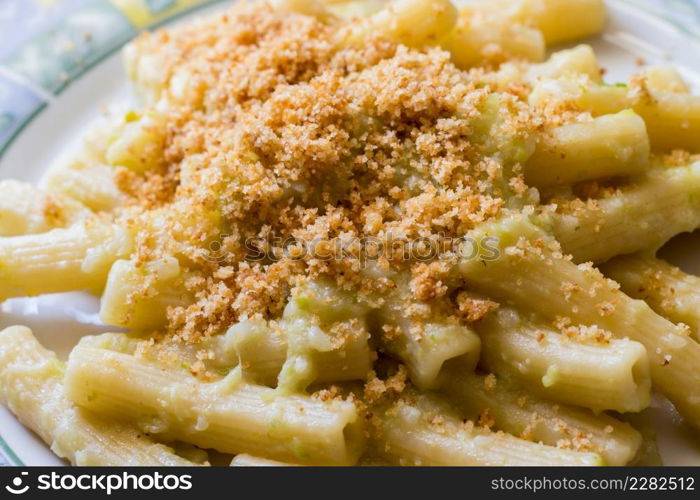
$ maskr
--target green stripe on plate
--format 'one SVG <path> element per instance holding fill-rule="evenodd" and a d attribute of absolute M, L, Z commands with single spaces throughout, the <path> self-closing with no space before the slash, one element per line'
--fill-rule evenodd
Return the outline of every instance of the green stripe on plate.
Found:
<path fill-rule="evenodd" d="M 15 453 L 5 440 L 0 435 L 0 459 L 4 458 L 7 463 L 0 464 L 0 466 L 26 466 Z"/>
<path fill-rule="evenodd" d="M 96 0 L 73 11 L 50 28 L 38 33 L 29 41 L 8 57 L 2 61 L 3 66 L 55 95 L 106 53 L 112 52 L 134 36 L 137 32 L 125 16 L 109 2 L 105 0 Z"/>

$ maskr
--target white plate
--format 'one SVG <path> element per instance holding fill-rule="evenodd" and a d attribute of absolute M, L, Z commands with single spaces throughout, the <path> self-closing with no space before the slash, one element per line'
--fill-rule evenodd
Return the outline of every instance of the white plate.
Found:
<path fill-rule="evenodd" d="M 109 103 L 125 104 L 129 99 L 129 88 L 120 64 L 119 54 L 113 54 L 77 79 L 26 126 L 0 160 L 0 178 L 15 178 L 36 182 L 47 169 L 58 162 L 76 148 L 83 133 L 100 113 L 101 107 Z M 674 63 L 697 93 L 700 89 L 700 41 L 671 23 L 640 9 L 632 1 L 616 0 L 610 2 L 611 21 L 604 34 L 591 42 L 607 71 L 606 78 L 609 82 L 624 81 L 637 69 L 641 59 L 648 64 Z M 64 358 L 81 335 L 103 331 L 96 320 L 97 300 L 79 292 L 28 299 L 12 299 L 1 306 L 0 327 L 20 323 L 31 326 L 42 343 Z M 693 438 L 689 429 L 680 423 L 679 417 L 666 402 L 658 398 L 647 412 L 654 421 L 663 460 L 666 465 L 700 465 L 700 441 L 697 435 Z M 28 431 L 4 408 L 0 405 L 0 464 L 3 456 L 11 463 L 34 465 L 55 465 L 64 464 L 41 441 Z M 700 240 L 693 235 L 684 237 L 683 245 L 672 244 L 666 252 L 680 265 L 691 271 L 700 272 L 700 254 L 695 250 Z"/>

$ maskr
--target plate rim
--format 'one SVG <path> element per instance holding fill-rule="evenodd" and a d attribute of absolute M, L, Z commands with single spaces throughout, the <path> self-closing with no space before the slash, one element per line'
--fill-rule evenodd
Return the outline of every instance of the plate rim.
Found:
<path fill-rule="evenodd" d="M 23 86 L 43 100 L 41 104 L 25 118 L 23 122 L 0 145 L 0 160 L 25 129 L 49 107 L 53 101 L 60 97 L 68 87 L 87 73 L 118 52 L 130 41 L 143 32 L 157 29 L 206 8 L 232 1 L 233 0 L 201 0 L 200 2 L 181 9 L 153 23 L 140 27 L 136 26 L 120 11 L 130 25 L 132 29 L 121 34 L 121 38 L 116 41 L 92 60 L 83 65 L 68 78 L 56 89 L 52 91 L 43 88 L 37 83 L 32 81 L 23 75 L 19 74 L 0 64 L 0 77 L 4 77 Z M 37 32 L 35 36 L 39 35 L 48 30 Z"/>
<path fill-rule="evenodd" d="M 147 30 L 154 30 L 209 7 L 232 1 L 230 0 L 204 0 L 199 3 L 194 4 L 177 11 L 155 22 L 139 28 L 131 23 L 133 30 L 124 33 L 125 37 L 120 39 L 74 73 L 58 88 L 52 92 L 43 89 L 37 84 L 22 76 L 16 74 L 4 67 L 0 67 L 0 75 L 17 82 L 44 99 L 42 103 L 26 117 L 16 130 L 11 133 L 0 147 L 0 160 L 17 139 L 29 125 L 42 115 L 54 100 L 58 99 L 69 86 L 119 51 L 123 46 L 140 33 Z M 642 5 L 634 0 L 605 0 L 611 4 L 616 4 L 633 9 L 664 23 L 694 45 L 700 50 L 700 25 L 697 33 L 693 31 L 669 15 L 663 15 L 663 11 L 656 10 L 646 5 Z M 4 438 L 0 430 L 0 466 L 18 466 L 23 467 L 27 465 L 21 457 L 22 453 L 15 451 Z M 19 424 L 23 425 L 21 421 L 5 406 L 10 414 Z M 700 17 L 700 7 L 696 8 Z M 694 5 L 693 0 L 689 0 L 690 4 Z M 50 444 L 45 446 L 50 449 Z"/>

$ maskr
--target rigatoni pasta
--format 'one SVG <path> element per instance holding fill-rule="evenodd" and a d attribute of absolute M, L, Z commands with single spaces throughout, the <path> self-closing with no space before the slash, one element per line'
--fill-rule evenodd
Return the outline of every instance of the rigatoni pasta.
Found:
<path fill-rule="evenodd" d="M 613 113 L 632 108 L 644 120 L 648 131 L 650 145 L 654 150 L 665 151 L 681 149 L 695 153 L 699 152 L 696 139 L 700 122 L 700 97 L 682 91 L 683 83 L 676 80 L 666 83 L 660 81 L 661 75 L 655 81 L 652 76 L 640 73 L 627 84 L 601 85 L 589 70 L 590 81 L 575 76 L 572 81 L 562 81 L 541 86 L 531 101 L 542 103 L 548 101 L 558 101 L 560 106 L 572 106 L 596 115 Z M 561 78 L 561 74 L 540 71 L 534 73 L 549 78 Z"/>
<path fill-rule="evenodd" d="M 551 320 L 562 320 L 571 324 L 595 324 L 621 338 L 627 337 L 644 345 L 649 356 L 651 376 L 655 387 L 670 399 L 691 425 L 697 425 L 700 412 L 700 367 L 693 361 L 700 353 L 700 344 L 690 339 L 686 330 L 657 315 L 647 304 L 624 295 L 617 284 L 608 280 L 588 263 L 577 265 L 561 257 L 557 242 L 523 218 L 516 218 L 482 229 L 489 234 L 500 234 L 503 251 L 507 257 L 494 261 L 487 273 L 475 262 L 462 262 L 458 271 L 480 288 L 498 296 L 512 300 L 522 307 L 535 308 L 544 303 L 547 307 L 540 307 L 540 313 Z M 528 279 L 522 277 L 513 284 L 503 278 L 516 266 Z"/>
<path fill-rule="evenodd" d="M 48 194 L 28 184 L 12 180 L 2 180 L 0 184 L 0 237 L 15 236 L 45 232 L 58 227 L 64 227 L 87 217 L 92 213 L 86 207 L 72 199 L 64 196 Z"/>
<path fill-rule="evenodd" d="M 0 299 L 80 290 L 100 295 L 100 321 L 127 331 L 84 337 L 62 364 L 22 326 L 0 331 L 0 399 L 61 456 L 78 465 L 516 465 L 630 465 L 647 455 L 649 431 L 635 417 L 650 405 L 652 389 L 668 397 L 691 426 L 700 427 L 700 345 L 697 340 L 698 279 L 650 257 L 666 240 L 700 225 L 700 166 L 697 155 L 697 101 L 677 73 L 667 68 L 648 68 L 623 83 L 607 82 L 591 44 L 545 53 L 550 47 L 601 32 L 607 18 L 602 0 L 530 0 L 454 3 L 449 0 L 263 0 L 237 3 L 228 12 L 156 33 L 144 33 L 125 48 L 124 63 L 138 99 L 125 111 L 112 111 L 90 135 L 77 155 L 48 172 L 38 189 L 9 180 L 0 184 Z M 125 10 L 134 24 L 146 23 L 141 7 Z"/>
<path fill-rule="evenodd" d="M 630 463 L 638 453 L 642 442 L 641 434 L 631 426 L 604 413 L 596 415 L 585 409 L 551 402 L 538 396 L 503 377 L 492 374 L 484 375 L 475 374 L 458 366 L 454 366 L 445 371 L 441 390 L 467 418 L 492 423 L 494 430 L 501 430 L 522 438 L 552 446 L 565 446 L 575 450 L 599 453 L 608 465 L 622 465 Z"/>
<path fill-rule="evenodd" d="M 230 465 L 238 467 L 263 467 L 267 466 L 270 467 L 289 466 L 294 465 L 277 461 L 265 459 L 245 454 L 240 454 L 235 456 Z"/>
<path fill-rule="evenodd" d="M 189 466 L 197 464 L 176 455 L 170 448 L 151 439 L 132 426 L 116 424 L 76 408 L 64 393 L 63 380 L 64 368 L 54 354 L 41 346 L 26 327 L 15 326 L 0 331 L 0 400 L 9 406 L 22 422 L 44 439 L 55 453 L 77 465 L 94 466 L 123 466 L 132 465 Z"/>
<path fill-rule="evenodd" d="M 601 70 L 594 51 L 589 45 L 583 44 L 570 49 L 561 50 L 553 53 L 547 61 L 527 67 L 523 76 L 527 81 L 535 83 L 541 80 L 551 78 L 576 78 L 587 77 L 593 82 L 601 82 Z"/>
<path fill-rule="evenodd" d="M 537 62 L 542 61 L 545 56 L 545 42 L 541 32 L 522 24 L 514 23 L 510 20 L 494 18 L 487 16 L 477 10 L 463 9 L 460 13 L 456 26 L 441 44 L 452 54 L 452 59 L 459 67 L 468 68 L 487 63 L 493 64 L 512 59 L 521 59 Z"/>
<path fill-rule="evenodd" d="M 101 299 L 100 318 L 104 324 L 141 330 L 156 329 L 166 324 L 167 308 L 187 303 L 188 293 L 184 286 L 177 259 L 169 256 L 140 268 L 135 261 L 118 260 L 111 266 Z"/>
<path fill-rule="evenodd" d="M 67 228 L 58 228 L 45 233 L 0 238 L 0 299 L 77 290 L 101 291 L 105 284 L 110 267 L 119 257 L 127 255 L 131 250 L 132 239 L 129 230 L 97 219 L 90 219 Z"/>
<path fill-rule="evenodd" d="M 610 334 L 595 325 L 565 325 L 560 332 L 542 322 L 533 321 L 514 310 L 502 308 L 478 325 L 483 341 L 482 363 L 485 368 L 495 373 L 504 375 L 530 388 L 534 392 L 554 401 L 586 407 L 596 412 L 603 410 L 613 410 L 621 412 L 637 412 L 649 406 L 651 385 L 647 354 L 643 345 L 626 339 L 612 339 Z"/>
<path fill-rule="evenodd" d="M 700 164 L 696 163 L 689 166 L 650 171 L 647 175 L 636 183 L 610 193 L 600 199 L 592 199 L 586 203 L 576 200 L 569 204 L 562 204 L 550 219 L 551 229 L 566 253 L 571 254 L 577 263 L 590 261 L 601 263 L 617 255 L 633 253 L 647 249 L 656 250 L 677 234 L 694 230 L 699 226 L 697 181 L 700 177 Z"/>
<path fill-rule="evenodd" d="M 198 382 L 185 370 L 165 370 L 152 362 L 114 351 L 90 347 L 88 341 L 73 349 L 66 371 L 66 394 L 81 407 L 122 420 L 135 419 L 143 431 L 225 452 L 258 454 L 269 458 L 315 464 L 330 463 L 341 465 L 352 464 L 362 451 L 363 439 L 355 406 L 349 402 L 324 402 L 301 396 L 276 396 L 273 389 L 248 384 L 236 379 L 236 372 L 218 382 Z M 96 371 L 95 362 L 102 368 Z M 145 386 L 141 380 L 151 381 Z"/>
<path fill-rule="evenodd" d="M 680 269 L 666 262 L 651 255 L 636 254 L 627 256 L 621 256 L 611 260 L 601 267 L 602 272 L 619 283 L 623 291 L 631 297 L 643 300 L 660 315 L 665 317 L 676 323 L 683 324 L 690 328 L 691 334 L 695 340 L 700 340 L 700 311 L 697 306 L 700 299 L 700 278 L 685 273 Z"/>
<path fill-rule="evenodd" d="M 651 89 L 662 92 L 667 92 L 685 94 L 690 93 L 690 88 L 683 78 L 675 68 L 671 66 L 652 66 L 643 70 L 641 74 L 647 86 Z"/>
<path fill-rule="evenodd" d="M 543 465 L 553 463 L 564 465 L 599 465 L 603 462 L 598 454 L 556 448 L 520 439 L 510 435 L 491 432 L 485 429 L 463 424 L 457 413 L 450 409 L 440 398 L 430 394 L 407 393 L 406 398 L 373 410 L 377 420 L 372 431 L 374 439 L 377 443 L 377 453 L 390 462 L 402 465 L 421 465 L 434 466 L 457 465 Z"/>
<path fill-rule="evenodd" d="M 456 23 L 457 11 L 454 5 L 448 0 L 397 0 L 369 17 L 365 23 L 352 26 L 344 42 L 355 44 L 361 44 L 366 37 L 379 35 L 411 47 L 419 47 L 427 45 L 434 45 L 450 32 Z"/>
<path fill-rule="evenodd" d="M 71 198 L 95 211 L 111 211 L 122 203 L 126 197 L 116 184 L 114 178 L 114 169 L 107 165 L 78 159 L 69 164 L 53 170 L 48 173 L 42 182 L 42 187 L 49 192 Z"/>
<path fill-rule="evenodd" d="M 540 140 L 537 149 L 525 166 L 526 181 L 536 186 L 547 186 L 553 184 L 570 184 L 581 181 L 619 176 L 632 176 L 642 173 L 648 168 L 650 151 L 649 140 L 644 121 L 630 109 L 614 115 L 605 115 L 588 122 L 566 124 L 546 132 Z"/>
<path fill-rule="evenodd" d="M 231 327 L 226 334 L 225 345 L 237 355 L 244 376 L 257 383 L 273 387 L 277 385 L 278 378 L 286 360 L 288 352 L 286 322 L 270 325 L 262 321 L 245 320 Z M 352 333 L 344 344 L 324 351 L 316 350 L 310 355 L 314 368 L 313 381 L 322 382 L 356 380 L 364 378 L 371 368 L 371 355 L 368 343 L 368 331 L 361 329 Z"/>

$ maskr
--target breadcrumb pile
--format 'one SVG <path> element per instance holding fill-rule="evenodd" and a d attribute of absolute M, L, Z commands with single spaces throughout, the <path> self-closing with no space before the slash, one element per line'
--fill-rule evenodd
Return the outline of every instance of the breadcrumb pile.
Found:
<path fill-rule="evenodd" d="M 475 226 L 531 202 L 532 191 L 524 183 L 520 162 L 534 146 L 534 133 L 543 121 L 530 110 L 520 90 L 492 92 L 483 70 L 463 71 L 451 64 L 449 54 L 440 48 L 412 49 L 376 37 L 357 48 L 338 45 L 336 33 L 352 21 L 323 22 L 308 16 L 276 13 L 264 4 L 236 6 L 226 14 L 171 30 L 142 35 L 135 43 L 139 55 L 157 54 L 165 88 L 146 111 L 163 127 L 165 158 L 161 165 L 141 176 L 122 168 L 117 171 L 118 186 L 130 195 L 123 213 L 138 230 L 137 260 L 141 265 L 172 254 L 181 262 L 183 285 L 192 298 L 191 304 L 168 309 L 168 333 L 189 341 L 221 332 L 242 318 L 279 318 L 294 287 L 321 276 L 368 299 L 396 286 L 386 276 L 399 271 L 410 272 L 412 297 L 405 298 L 409 306 L 447 300 L 446 264 L 457 258 L 454 242 Z M 454 302 L 453 315 L 472 321 L 481 317 L 496 304 L 463 296 Z M 366 250 L 356 243 L 370 238 L 394 242 L 372 261 L 383 277 L 368 271 Z M 419 241 L 440 249 L 430 263 L 406 254 L 405 242 Z"/>

